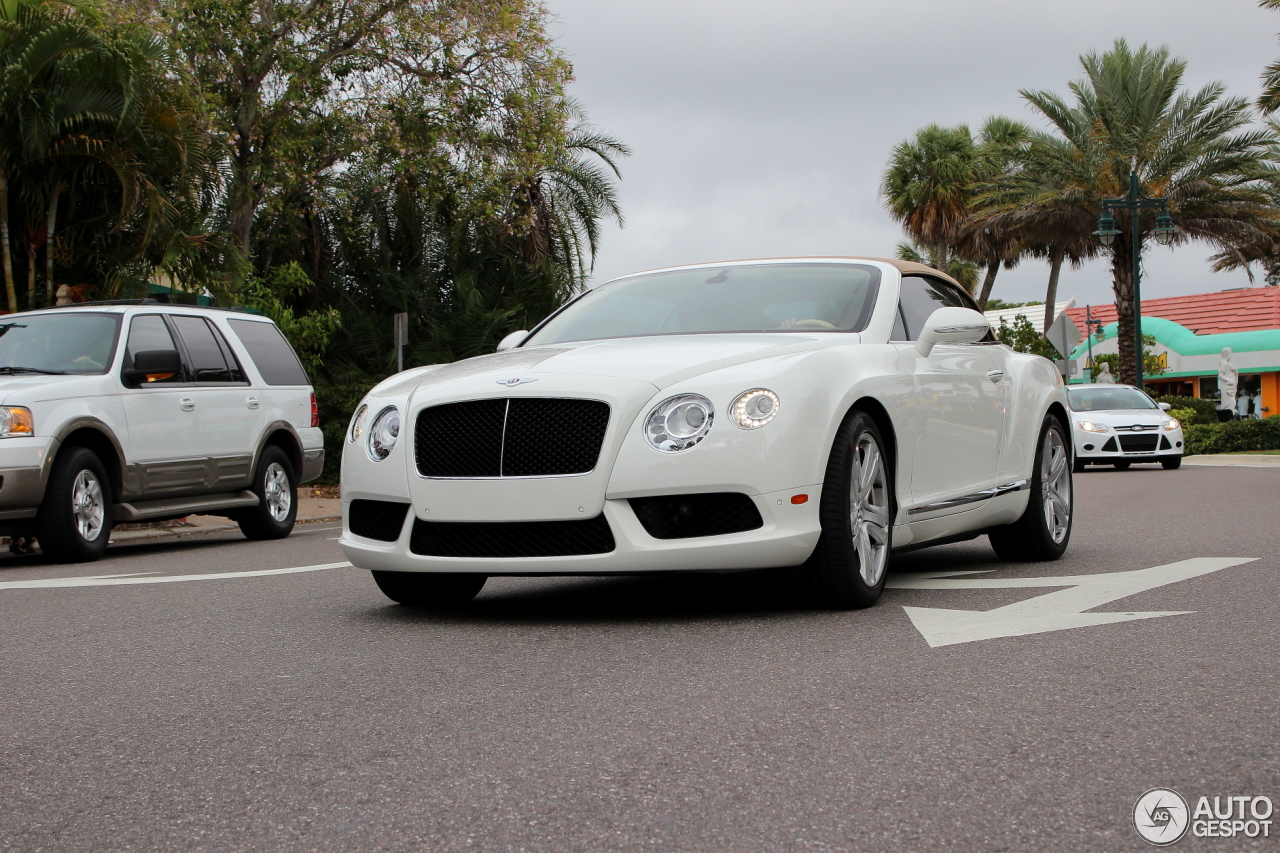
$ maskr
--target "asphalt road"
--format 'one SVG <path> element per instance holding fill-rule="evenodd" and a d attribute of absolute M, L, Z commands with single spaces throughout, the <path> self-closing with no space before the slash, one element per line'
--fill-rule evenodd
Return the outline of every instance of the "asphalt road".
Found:
<path fill-rule="evenodd" d="M 1150 787 L 1169 786 L 1188 798 L 1263 794 L 1280 804 L 1279 629 L 1280 470 L 1219 468 L 1138 469 L 1077 474 L 1077 520 L 1070 551 L 1058 564 L 1010 565 L 997 562 L 984 539 L 897 557 L 897 585 L 945 571 L 988 571 L 995 580 L 1116 573 L 1214 556 L 1258 560 L 1155 586 L 1093 611 L 1191 613 L 930 646 L 905 607 L 988 611 L 1056 592 L 1051 588 L 890 589 L 877 607 L 861 612 L 820 612 L 795 605 L 769 580 L 745 576 L 492 580 L 468 611 L 442 616 L 391 605 L 363 572 L 348 568 L 171 582 L 154 578 L 322 565 L 343 560 L 329 525 L 302 528 L 283 543 L 249 543 L 230 533 L 193 541 L 114 546 L 100 563 L 67 567 L 12 556 L 0 560 L 0 849 L 27 851 L 712 851 L 1145 850 L 1131 823 L 1135 799 Z M 1177 850 L 1280 850 L 1280 813 L 1269 839 L 1182 839 Z M 113 585 L 24 587 L 13 582 L 127 574 L 137 579 Z M 1037 617 L 1041 630 L 1060 617 L 1047 606 Z"/>

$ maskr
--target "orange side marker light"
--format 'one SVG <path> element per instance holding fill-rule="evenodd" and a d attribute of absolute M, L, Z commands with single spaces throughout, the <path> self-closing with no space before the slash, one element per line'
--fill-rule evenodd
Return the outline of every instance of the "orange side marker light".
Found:
<path fill-rule="evenodd" d="M 807 494 L 799 494 L 792 496 L 790 500 L 793 505 L 800 505 L 806 503 L 809 499 Z"/>

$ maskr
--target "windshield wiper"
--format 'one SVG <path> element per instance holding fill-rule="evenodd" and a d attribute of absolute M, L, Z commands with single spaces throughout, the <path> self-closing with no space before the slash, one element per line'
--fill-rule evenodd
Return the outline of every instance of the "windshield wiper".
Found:
<path fill-rule="evenodd" d="M 46 370 L 37 368 L 18 366 L 4 366 L 0 368 L 0 374 L 33 373 L 51 375 L 69 375 L 66 371 Z"/>

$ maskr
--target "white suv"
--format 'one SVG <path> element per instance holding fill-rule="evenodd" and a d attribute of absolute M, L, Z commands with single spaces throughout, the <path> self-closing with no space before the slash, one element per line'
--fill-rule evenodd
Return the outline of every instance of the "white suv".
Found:
<path fill-rule="evenodd" d="M 325 456 L 315 397 L 300 361 L 270 319 L 236 311 L 142 302 L 93 303 L 0 316 L 0 535 L 36 536 L 45 554 L 57 561 L 88 561 L 103 555 L 113 523 L 173 519 L 197 512 L 232 517 L 249 539 L 283 538 L 291 532 L 296 515 L 296 485 L 319 477 Z"/>

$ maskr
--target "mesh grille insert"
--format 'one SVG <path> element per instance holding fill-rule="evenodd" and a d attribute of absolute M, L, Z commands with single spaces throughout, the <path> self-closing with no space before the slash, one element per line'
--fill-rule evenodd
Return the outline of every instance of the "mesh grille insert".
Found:
<path fill-rule="evenodd" d="M 507 558 L 573 556 L 609 553 L 615 549 L 615 541 L 604 515 L 581 520 L 522 522 L 428 522 L 415 518 L 410 543 L 411 553 L 427 556 L 485 558 Z"/>
<path fill-rule="evenodd" d="M 609 421 L 610 406 L 600 400 L 541 398 L 502 398 L 446 404 L 425 409 L 418 414 L 415 429 L 415 458 L 419 473 L 426 477 L 449 478 L 532 477 L 589 473 L 596 465 Z"/>
<path fill-rule="evenodd" d="M 353 500 L 348 511 L 348 526 L 351 533 L 366 538 L 388 542 L 395 542 L 400 534 L 409 505 L 404 503 L 370 500 Z"/>
<path fill-rule="evenodd" d="M 738 493 L 707 493 L 685 495 L 633 498 L 628 501 L 649 536 L 659 539 L 672 539 L 711 536 L 754 530 L 763 526 L 763 520 L 754 502 L 746 495 Z"/>

